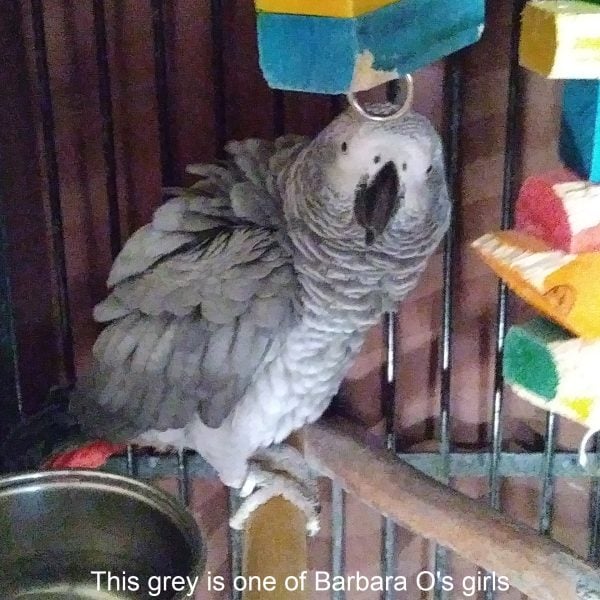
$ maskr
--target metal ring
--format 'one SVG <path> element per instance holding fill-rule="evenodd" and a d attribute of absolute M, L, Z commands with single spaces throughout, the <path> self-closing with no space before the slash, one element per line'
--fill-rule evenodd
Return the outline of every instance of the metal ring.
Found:
<path fill-rule="evenodd" d="M 386 121 L 398 118 L 402 116 L 411 109 L 414 97 L 414 81 L 410 73 L 403 76 L 406 83 L 406 98 L 403 105 L 400 106 L 393 112 L 383 115 L 371 112 L 360 104 L 354 92 L 351 92 L 347 94 L 348 103 L 362 116 L 367 119 L 375 121 Z"/>

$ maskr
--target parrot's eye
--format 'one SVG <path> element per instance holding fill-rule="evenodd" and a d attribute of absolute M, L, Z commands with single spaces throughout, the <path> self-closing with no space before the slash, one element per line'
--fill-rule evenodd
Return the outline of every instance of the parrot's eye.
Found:
<path fill-rule="evenodd" d="M 407 164 L 405 161 L 402 165 L 402 170 L 405 171 L 407 170 Z"/>
<path fill-rule="evenodd" d="M 382 156 L 378 155 L 374 157 L 374 163 L 377 164 L 380 162 L 381 158 L 381 157 Z"/>
<path fill-rule="evenodd" d="M 341 145 L 341 149 L 343 153 L 347 152 L 347 149 L 348 147 L 346 142 L 343 142 Z"/>
<path fill-rule="evenodd" d="M 431 173 L 433 169 L 433 165 L 431 165 L 427 168 L 426 173 L 429 174 Z"/>

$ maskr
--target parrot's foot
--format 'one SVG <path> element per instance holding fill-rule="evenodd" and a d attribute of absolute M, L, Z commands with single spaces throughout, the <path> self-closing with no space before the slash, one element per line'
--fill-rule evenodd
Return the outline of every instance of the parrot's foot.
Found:
<path fill-rule="evenodd" d="M 243 529 L 245 523 L 253 511 L 275 497 L 281 496 L 296 506 L 305 514 L 307 521 L 307 532 L 312 536 L 318 532 L 320 527 L 319 519 L 320 507 L 317 483 L 302 455 L 292 447 L 284 445 L 278 445 L 258 451 L 251 460 L 247 477 L 240 491 L 240 497 L 245 499 L 230 521 L 230 526 L 235 529 Z"/>

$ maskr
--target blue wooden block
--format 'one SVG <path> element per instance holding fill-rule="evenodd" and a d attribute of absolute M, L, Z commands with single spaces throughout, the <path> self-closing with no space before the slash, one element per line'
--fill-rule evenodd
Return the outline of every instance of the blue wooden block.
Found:
<path fill-rule="evenodd" d="M 600 80 L 570 80 L 565 82 L 563 97 L 563 108 L 560 141 L 560 155 L 564 163 L 584 178 L 596 183 L 600 183 Z"/>
<path fill-rule="evenodd" d="M 336 94 L 365 89 L 419 69 L 479 40 L 483 31 L 485 12 L 485 0 L 400 0 L 393 4 L 354 18 L 347 18 L 265 13 L 258 13 L 258 30 L 260 65 L 271 88 L 319 93 Z"/>

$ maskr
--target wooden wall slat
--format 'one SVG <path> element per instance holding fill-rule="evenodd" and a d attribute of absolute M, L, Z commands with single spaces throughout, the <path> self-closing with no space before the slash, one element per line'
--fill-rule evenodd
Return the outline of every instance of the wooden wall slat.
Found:
<path fill-rule="evenodd" d="M 126 0 L 119 2 L 107 2 L 107 27 L 111 73 L 117 159 L 118 183 L 124 239 L 151 219 L 153 210 L 159 205 L 161 180 L 159 148 L 157 106 L 151 29 L 152 25 L 150 2 Z"/>
<path fill-rule="evenodd" d="M 224 39 L 226 110 L 228 139 L 242 139 L 246 137 L 255 137 L 272 138 L 274 134 L 274 95 L 264 80 L 257 61 L 257 42 L 255 30 L 255 15 L 253 3 L 245 0 L 228 0 L 223 2 L 224 28 Z"/>
<path fill-rule="evenodd" d="M 78 371 L 85 367 L 90 345 L 99 329 L 90 318 L 90 309 L 105 292 L 105 279 L 111 264 L 108 221 L 108 212 L 101 138 L 102 134 L 98 98 L 97 75 L 91 6 L 86 3 L 74 3 L 62 0 L 43 3 L 51 87 L 53 95 L 56 141 L 68 280 L 69 301 L 71 309 L 75 363 Z"/>
<path fill-rule="evenodd" d="M 211 16 L 210 3 L 193 0 L 178 0 L 170 8 L 172 38 L 169 43 L 170 75 L 170 87 L 172 91 L 173 141 L 179 178 L 183 181 L 183 170 L 188 163 L 212 160 L 218 153 L 214 112 L 215 97 L 212 79 L 212 61 Z"/>
<path fill-rule="evenodd" d="M 7 229 L 8 253 L 6 257 L 9 266 L 19 359 L 20 382 L 26 411 L 32 411 L 42 402 L 51 386 L 59 382 L 59 365 L 55 324 L 55 308 L 52 302 L 53 280 L 51 272 L 50 248 L 43 197 L 35 112 L 32 105 L 36 100 L 26 53 L 19 2 L 9 0 L 0 6 L 0 44 L 3 63 L 0 74 L 0 174 L 3 218 Z M 4 395 L 15 391 L 4 389 Z M 15 399 L 4 398 L 5 402 Z"/>

